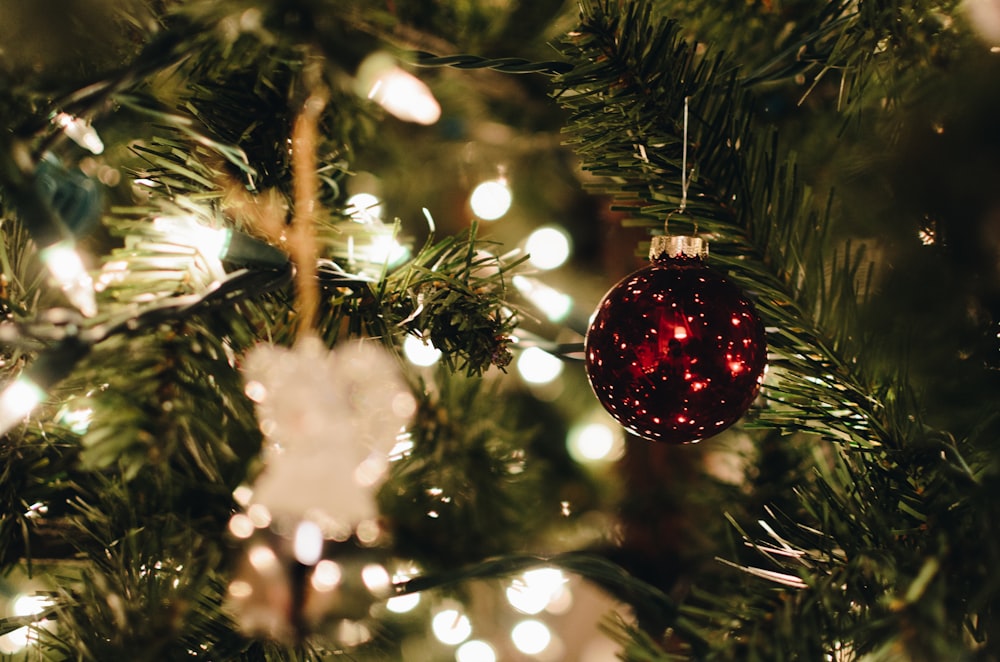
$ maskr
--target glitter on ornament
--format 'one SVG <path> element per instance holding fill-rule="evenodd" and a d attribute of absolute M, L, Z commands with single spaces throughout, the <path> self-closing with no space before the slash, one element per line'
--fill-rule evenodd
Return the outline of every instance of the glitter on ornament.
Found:
<path fill-rule="evenodd" d="M 697 237 L 655 237 L 651 255 L 652 263 L 615 284 L 599 304 L 586 338 L 586 369 L 594 393 L 610 414 L 630 432 L 650 440 L 680 443 L 695 442 L 727 429 L 748 410 L 762 382 L 766 359 L 766 344 L 763 326 L 751 302 L 730 281 L 704 264 L 707 248 Z"/>

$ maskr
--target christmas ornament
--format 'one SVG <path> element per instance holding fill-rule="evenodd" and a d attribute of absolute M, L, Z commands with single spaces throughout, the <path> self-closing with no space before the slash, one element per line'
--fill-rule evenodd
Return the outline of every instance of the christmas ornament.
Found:
<path fill-rule="evenodd" d="M 260 426 L 269 443 L 265 453 L 266 467 L 253 486 L 253 502 L 261 504 L 277 516 L 299 519 L 315 512 L 349 527 L 378 516 L 374 493 L 388 465 L 387 453 L 395 444 L 397 435 L 416 409 L 415 400 L 399 374 L 395 360 L 374 341 L 346 343 L 335 351 L 328 350 L 320 339 L 309 335 L 290 349 L 266 344 L 255 347 L 244 359 L 245 392 L 256 404 Z"/>
<path fill-rule="evenodd" d="M 292 526 L 285 525 L 255 526 L 250 515 L 239 513 L 230 521 L 230 531 L 244 542 L 227 591 L 226 608 L 242 631 L 249 636 L 268 638 L 292 644 L 315 632 L 330 632 L 339 622 L 364 620 L 372 605 L 389 597 L 392 585 L 390 575 L 384 564 L 384 552 L 361 544 L 353 537 L 345 541 L 330 540 L 319 525 L 310 520 L 303 520 Z M 282 528 L 290 529 L 291 533 L 283 535 L 277 531 Z"/>
<path fill-rule="evenodd" d="M 651 264 L 615 284 L 599 304 L 585 341 L 586 369 L 593 390 L 602 404 L 626 429 L 649 440 L 680 443 L 693 442 L 717 434 L 736 422 L 748 409 L 760 388 L 766 361 L 765 333 L 753 306 L 729 280 L 706 266 L 707 245 L 697 237 L 655 236 L 650 252 Z"/>
<path fill-rule="evenodd" d="M 238 625 L 248 634 L 292 642 L 336 622 L 363 619 L 374 601 L 387 597 L 391 581 L 381 559 L 385 554 L 369 544 L 378 540 L 376 492 L 388 464 L 388 451 L 395 445 L 398 434 L 415 410 L 416 402 L 400 376 L 394 359 L 375 341 L 345 343 L 331 352 L 317 336 L 306 335 L 291 348 L 264 344 L 252 349 L 244 358 L 245 393 L 256 403 L 259 424 L 267 440 L 264 470 L 241 500 L 247 510 L 232 516 L 228 529 L 242 543 L 226 602 Z"/>

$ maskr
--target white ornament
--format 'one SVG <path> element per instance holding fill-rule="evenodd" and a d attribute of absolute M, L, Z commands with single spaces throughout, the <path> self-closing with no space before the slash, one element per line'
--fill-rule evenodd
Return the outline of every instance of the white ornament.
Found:
<path fill-rule="evenodd" d="M 349 526 L 377 516 L 375 493 L 388 464 L 387 455 L 400 431 L 415 411 L 415 400 L 400 375 L 395 360 L 374 341 L 348 343 L 329 351 L 318 338 L 308 337 L 290 348 L 261 344 L 246 355 L 243 368 L 247 395 L 256 402 L 259 424 L 270 444 L 266 468 L 254 485 L 252 501 L 268 508 L 275 515 L 300 519 L 312 513 Z"/>

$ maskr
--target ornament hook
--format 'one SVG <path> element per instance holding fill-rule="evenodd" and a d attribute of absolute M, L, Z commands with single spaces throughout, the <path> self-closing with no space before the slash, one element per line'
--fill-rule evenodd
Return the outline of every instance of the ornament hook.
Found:
<path fill-rule="evenodd" d="M 668 226 L 670 217 L 677 213 L 679 215 L 685 212 L 687 205 L 690 180 L 688 168 L 689 112 L 689 96 L 684 96 L 684 102 L 682 120 L 682 153 L 681 176 L 681 200 L 678 208 L 667 216 L 664 223 L 664 233 L 669 234 Z M 693 229 L 693 234 L 697 234 L 697 223 L 695 222 Z"/>

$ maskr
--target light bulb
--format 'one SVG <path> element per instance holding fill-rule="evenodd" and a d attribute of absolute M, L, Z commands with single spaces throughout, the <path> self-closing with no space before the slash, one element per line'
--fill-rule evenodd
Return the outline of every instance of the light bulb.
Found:
<path fill-rule="evenodd" d="M 317 563 L 310 580 L 312 587 L 319 592 L 328 592 L 333 590 L 339 586 L 342 580 L 342 571 L 340 565 L 333 561 L 325 558 Z"/>
<path fill-rule="evenodd" d="M 37 405 L 41 402 L 45 395 L 44 390 L 30 378 L 22 374 L 0 394 L 0 435 L 4 434 L 26 418 Z"/>
<path fill-rule="evenodd" d="M 70 302 L 83 314 L 88 317 L 94 316 L 97 311 L 93 280 L 85 268 L 72 240 L 67 239 L 45 247 L 39 251 L 39 257 Z"/>
<path fill-rule="evenodd" d="M 37 595 L 25 594 L 17 597 L 13 602 L 12 608 L 16 616 L 32 616 L 40 614 L 53 605 L 54 601 L 49 597 L 42 595 Z"/>
<path fill-rule="evenodd" d="M 624 441 L 619 427 L 601 421 L 584 423 L 573 427 L 569 433 L 567 441 L 567 448 L 571 457 L 578 462 L 584 463 L 613 461 L 619 458 L 624 450 Z"/>
<path fill-rule="evenodd" d="M 420 601 L 420 594 L 416 593 L 411 593 L 390 598 L 386 603 L 386 608 L 393 613 L 402 614 L 411 611 L 419 605 Z"/>
<path fill-rule="evenodd" d="M 299 523 L 295 531 L 293 545 L 295 559 L 300 563 L 307 566 L 313 566 L 321 559 L 323 550 L 323 532 L 317 523 L 306 520 Z"/>
<path fill-rule="evenodd" d="M 472 628 L 468 617 L 455 609 L 444 609 L 436 614 L 432 620 L 432 630 L 436 638 L 443 643 L 449 645 L 456 645 L 466 640 L 471 634 Z"/>
<path fill-rule="evenodd" d="M 530 234 L 526 241 L 525 250 L 529 255 L 528 262 L 539 269 L 546 270 L 554 269 L 564 264 L 570 255 L 571 249 L 569 235 L 560 228 L 550 226 L 537 229 Z"/>
<path fill-rule="evenodd" d="M 345 211 L 350 215 L 352 219 L 358 222 L 371 222 L 381 220 L 382 214 L 382 208 L 380 199 L 372 193 L 362 192 L 353 195 L 347 199 Z"/>
<path fill-rule="evenodd" d="M 516 365 L 518 372 L 524 381 L 530 384 L 541 385 L 547 384 L 558 378 L 564 367 L 560 359 L 537 347 L 529 347 L 524 350 L 518 358 Z"/>
<path fill-rule="evenodd" d="M 496 652 L 492 646 L 486 642 L 481 640 L 470 640 L 461 645 L 456 651 L 455 658 L 456 662 L 496 662 L 497 658 Z"/>
<path fill-rule="evenodd" d="M 431 344 L 413 335 L 407 335 L 404 340 L 403 347 L 403 351 L 407 359 L 416 366 L 427 367 L 431 366 L 438 362 L 441 356 L 441 351 L 436 348 Z"/>
<path fill-rule="evenodd" d="M 556 595 L 561 591 L 566 580 L 562 572 L 555 568 L 541 568 L 527 571 L 519 578 L 515 580 L 505 593 L 510 604 L 521 612 L 528 614 L 536 614 L 544 610 Z"/>
<path fill-rule="evenodd" d="M 540 653 L 546 649 L 552 640 L 552 634 L 549 628 L 542 621 L 532 620 L 525 620 L 517 624 L 511 631 L 511 638 L 516 648 L 523 653 L 533 655 Z"/>
<path fill-rule="evenodd" d="M 67 137 L 80 146 L 96 155 L 101 154 L 104 150 L 104 145 L 99 135 L 90 122 L 61 111 L 52 117 L 52 122 L 61 128 Z"/>
<path fill-rule="evenodd" d="M 210 259 L 221 260 L 226 257 L 232 238 L 232 230 L 228 228 L 212 228 L 202 224 L 192 217 L 180 216 L 178 217 L 156 217 L 153 221 L 153 227 L 173 242 L 185 245 L 195 249 L 205 257 Z"/>
<path fill-rule="evenodd" d="M 557 323 L 563 322 L 572 310 L 573 301 L 570 296 L 555 289 L 536 279 L 519 275 L 515 275 L 512 280 L 515 287 L 519 292 L 543 313 L 550 322 Z"/>
<path fill-rule="evenodd" d="M 508 212 L 512 204 L 512 192 L 504 178 L 483 181 L 473 189 L 469 202 L 473 213 L 482 220 L 490 221 L 499 219 Z"/>
<path fill-rule="evenodd" d="M 441 108 L 428 87 L 420 80 L 397 66 L 394 59 L 387 53 L 379 52 L 371 55 L 364 60 L 358 70 L 356 88 L 359 93 L 377 103 L 390 113 L 399 119 L 424 125 L 434 124 L 441 117 Z"/>

